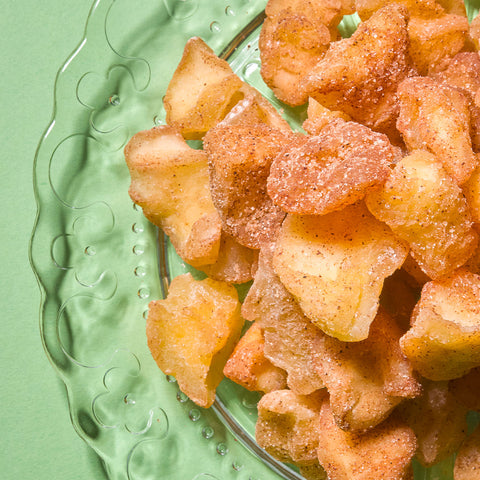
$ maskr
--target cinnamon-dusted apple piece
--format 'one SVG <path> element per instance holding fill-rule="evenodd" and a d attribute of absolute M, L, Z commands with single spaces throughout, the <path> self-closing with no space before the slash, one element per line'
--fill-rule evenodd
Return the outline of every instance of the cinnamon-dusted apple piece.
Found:
<path fill-rule="evenodd" d="M 444 9 L 439 3 L 434 0 L 355 0 L 355 4 L 356 10 L 360 18 L 364 21 L 368 19 L 377 11 L 389 3 L 397 3 L 403 5 L 408 11 L 410 15 L 420 17 L 429 17 L 429 18 L 438 16 L 444 13 Z"/>
<path fill-rule="evenodd" d="M 272 17 L 267 17 L 263 24 L 259 39 L 259 46 L 261 58 L 261 74 L 264 81 L 272 90 L 277 98 L 292 106 L 303 105 L 307 100 L 308 96 L 298 85 L 300 81 L 307 72 L 316 65 L 328 48 L 331 38 L 329 29 L 324 25 L 304 15 L 288 11 L 284 11 Z M 299 31 L 303 32 L 301 37 Z"/>
<path fill-rule="evenodd" d="M 264 81 L 273 91 L 277 98 L 290 105 L 300 105 L 306 102 L 307 94 L 298 87 L 299 82 L 322 57 L 328 48 L 330 43 L 333 38 L 326 22 L 315 10 L 315 5 L 320 3 L 306 0 L 291 2 L 287 5 L 279 5 L 286 3 L 275 0 L 269 0 L 266 9 L 267 16 L 262 26 L 259 38 L 259 45 L 261 64 L 261 74 Z"/>
<path fill-rule="evenodd" d="M 204 149 L 209 160 L 210 184 L 213 201 L 221 218 L 223 230 L 234 238 L 241 244 L 247 247 L 257 249 L 264 243 L 274 239 L 285 214 L 280 208 L 274 205 L 267 193 L 267 180 L 270 170 L 271 162 L 295 134 L 271 128 L 264 124 L 248 125 L 219 125 L 208 132 L 204 140 Z"/>
<path fill-rule="evenodd" d="M 426 75 L 434 71 L 446 59 L 453 57 L 462 50 L 467 39 L 467 34 L 469 27 L 467 17 L 463 15 L 446 14 L 433 17 L 422 17 L 412 16 L 408 24 L 408 32 L 410 43 L 409 50 L 409 54 L 417 71 L 421 75 Z"/>
<path fill-rule="evenodd" d="M 461 91 L 431 78 L 423 77 L 412 77 L 403 81 L 400 85 L 397 92 L 400 108 L 397 126 L 410 150 L 420 149 L 427 150 L 435 155 L 440 160 L 448 174 L 460 185 L 467 181 L 477 166 L 478 160 L 473 152 L 470 134 L 470 116 L 468 99 Z"/>
<path fill-rule="evenodd" d="M 285 286 L 297 300 L 304 313 L 310 318 L 312 322 L 326 333 L 344 341 L 360 341 L 368 337 L 369 328 L 376 315 L 384 279 L 402 265 L 409 250 L 391 231 L 387 226 L 374 218 L 361 202 L 347 207 L 342 210 L 321 216 L 300 216 L 288 214 L 280 231 L 273 260 L 274 269 Z"/>
<path fill-rule="evenodd" d="M 363 198 L 370 187 L 384 182 L 390 173 L 390 166 L 401 158 L 401 149 L 392 146 L 387 136 L 376 132 L 358 123 L 335 119 L 328 123 L 317 136 L 308 136 L 286 148 L 275 158 L 272 164 L 267 184 L 268 192 L 274 203 L 287 212 L 302 215 L 322 215 L 338 210 Z"/>
<path fill-rule="evenodd" d="M 301 12 L 308 17 L 313 17 L 324 24 L 333 29 L 339 24 L 343 16 L 355 13 L 355 5 L 353 0 L 269 0 L 265 8 L 265 12 L 267 16 L 274 16 L 286 10 Z"/>
<path fill-rule="evenodd" d="M 396 416 L 392 415 L 379 425 L 364 433 L 354 433 L 344 431 L 336 424 L 328 400 L 322 404 L 319 420 L 319 430 L 318 457 L 320 465 L 326 470 L 329 480 L 370 480 L 374 479 L 405 480 L 413 478 L 410 462 L 416 452 L 416 439 L 413 430 Z"/>
<path fill-rule="evenodd" d="M 478 52 L 479 49 L 480 51 L 480 14 L 477 14 L 470 24 L 469 31 L 469 36 L 473 42 Z"/>
<path fill-rule="evenodd" d="M 422 395 L 414 399 L 402 403 L 398 408 L 400 415 L 414 431 L 417 438 L 418 446 L 416 456 L 422 465 L 429 467 L 445 459 L 455 452 L 467 435 L 467 424 L 466 419 L 467 409 L 459 403 L 453 394 L 449 392 L 448 382 L 434 382 L 423 378 L 422 385 Z"/>
<path fill-rule="evenodd" d="M 480 149 L 480 105 L 476 105 L 475 101 L 475 97 L 480 91 L 480 57 L 478 52 L 461 52 L 450 59 L 442 62 L 440 70 L 430 76 L 431 77 L 452 87 L 459 89 L 467 97 L 469 104 L 472 143 L 474 151 L 478 152 Z"/>
<path fill-rule="evenodd" d="M 286 388 L 286 372 L 272 364 L 264 355 L 264 340 L 262 330 L 258 324 L 254 322 L 237 344 L 232 354 L 228 360 L 223 371 L 225 376 L 238 384 L 251 391 L 259 391 L 267 393 L 276 390 L 282 390 Z"/>
<path fill-rule="evenodd" d="M 323 387 L 323 382 L 316 370 L 315 363 L 315 341 L 318 336 L 324 336 L 323 332 L 312 324 L 302 311 L 293 297 L 285 288 L 273 270 L 272 261 L 274 244 L 264 245 L 260 253 L 258 265 L 253 284 L 242 306 L 242 314 L 246 319 L 258 322 L 263 331 L 265 341 L 264 354 L 273 364 L 287 371 L 287 382 L 289 389 L 300 395 L 307 395 Z"/>
<path fill-rule="evenodd" d="M 309 396 L 300 396 L 289 390 L 279 390 L 268 393 L 262 397 L 258 404 L 258 419 L 256 425 L 255 436 L 257 443 L 275 458 L 281 461 L 294 463 L 298 465 L 312 465 L 317 463 L 317 451 L 319 431 L 318 426 L 318 418 L 324 395 L 318 392 Z"/>
<path fill-rule="evenodd" d="M 374 13 L 367 21 L 361 23 L 353 35 L 349 38 L 332 43 L 324 56 L 303 80 L 301 85 L 307 94 L 329 109 L 342 111 L 348 114 L 352 119 L 369 127 L 387 133 L 393 129 L 397 112 L 395 93 L 399 83 L 412 73 L 407 55 L 408 45 L 407 22 L 408 12 L 402 5 L 390 4 Z"/>
<path fill-rule="evenodd" d="M 258 250 L 251 249 L 240 244 L 232 237 L 222 231 L 218 256 L 215 262 L 211 264 L 198 266 L 196 268 L 204 272 L 212 279 L 229 283 L 237 284 L 241 284 L 252 280 L 255 272 L 258 261 Z"/>
<path fill-rule="evenodd" d="M 460 189 L 450 177 L 435 156 L 425 151 L 418 150 L 401 160 L 395 167 L 392 173 L 384 185 L 368 193 L 365 200 L 369 209 L 374 216 L 388 225 L 396 235 L 409 243 L 412 255 L 426 274 L 433 279 L 450 273 L 467 261 L 474 252 L 478 241 L 478 236 L 474 229 L 467 203 Z"/>
<path fill-rule="evenodd" d="M 448 380 L 462 377 L 471 369 L 480 365 L 480 276 L 465 269 L 459 269 L 451 275 L 438 280 L 426 283 L 422 290 L 421 297 L 414 311 L 411 329 L 401 338 L 400 343 L 403 352 L 410 360 L 418 372 L 425 377 L 432 380 Z"/>
<path fill-rule="evenodd" d="M 330 406 L 336 422 L 342 429 L 350 431 L 360 431 L 369 429 L 381 423 L 402 400 L 418 396 L 422 388 L 414 375 L 412 365 L 400 349 L 399 341 L 402 332 L 393 319 L 381 308 L 370 328 L 369 338 L 359 342 L 343 342 L 327 335 L 317 338 L 315 346 L 317 351 L 316 360 L 317 369 L 330 395 Z"/>
<path fill-rule="evenodd" d="M 203 151 L 191 149 L 176 129 L 166 126 L 161 126 L 135 134 L 125 148 L 125 159 L 131 175 L 131 182 L 129 193 L 133 201 L 142 207 L 144 215 L 153 223 L 164 230 L 169 237 L 177 252 L 184 261 L 194 266 L 214 263 L 218 255 L 221 233 L 221 222 L 212 200 L 209 188 L 209 178 L 207 156 Z"/>
<path fill-rule="evenodd" d="M 197 404 L 205 408 L 211 406 L 215 399 L 215 391 L 223 377 L 223 369 L 240 336 L 243 323 L 240 313 L 240 305 L 236 290 L 233 286 L 206 278 L 201 281 L 194 280 L 191 274 L 184 274 L 173 279 L 166 299 L 150 302 L 146 329 L 149 349 L 158 366 L 164 373 L 175 376 L 181 390 Z"/>

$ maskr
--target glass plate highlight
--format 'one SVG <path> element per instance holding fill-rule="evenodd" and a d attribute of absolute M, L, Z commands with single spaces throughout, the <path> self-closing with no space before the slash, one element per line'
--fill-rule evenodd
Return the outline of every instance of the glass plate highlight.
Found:
<path fill-rule="evenodd" d="M 160 373 L 146 346 L 145 323 L 149 301 L 163 296 L 169 279 L 188 270 L 170 246 L 130 200 L 127 193 L 130 180 L 122 149 L 133 133 L 165 122 L 162 98 L 188 38 L 200 35 L 217 53 L 226 56 L 237 74 L 262 92 L 277 108 L 282 108 L 293 127 L 304 119 L 304 108 L 289 109 L 275 99 L 260 78 L 257 38 L 266 0 L 138 0 L 98 0 L 92 5 L 83 40 L 56 76 L 54 116 L 40 143 L 35 160 L 35 189 L 38 213 L 31 244 L 31 259 L 42 293 L 40 333 L 49 359 L 67 387 L 72 422 L 79 435 L 100 455 L 111 480 L 238 480 L 301 479 L 294 470 L 275 461 L 256 446 L 253 437 L 258 396 L 227 381 L 221 383 L 214 408 L 207 410 L 197 407 L 178 390 L 175 380 Z M 416 465 L 416 479 L 450 479 L 451 460 L 428 473 Z M 355 18 L 344 21 L 343 33 L 353 29 Z"/>

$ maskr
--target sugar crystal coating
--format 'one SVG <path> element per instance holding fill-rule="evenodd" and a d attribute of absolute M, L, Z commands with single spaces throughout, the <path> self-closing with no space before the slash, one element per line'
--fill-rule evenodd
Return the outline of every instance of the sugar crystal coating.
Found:
<path fill-rule="evenodd" d="M 335 119 L 326 125 L 317 136 L 301 137 L 286 148 L 275 158 L 272 164 L 267 184 L 268 192 L 274 203 L 287 212 L 303 215 L 323 215 L 342 208 L 363 198 L 368 188 L 384 182 L 390 173 L 390 165 L 401 159 L 401 150 L 392 146 L 387 137 L 355 122 L 346 122 L 341 119 Z"/>
<path fill-rule="evenodd" d="M 431 78 L 423 77 L 414 77 L 404 80 L 400 85 L 397 92 L 400 108 L 400 112 L 397 122 L 397 128 L 401 133 L 409 150 L 421 149 L 433 153 L 440 160 L 448 174 L 460 185 L 468 179 L 478 165 L 478 160 L 473 152 L 470 134 L 470 116 L 468 99 L 461 91 Z"/>
<path fill-rule="evenodd" d="M 293 135 L 261 124 L 254 125 L 219 125 L 207 133 L 204 140 L 204 149 L 208 156 L 210 176 L 210 185 L 213 201 L 219 213 L 224 231 L 233 237 L 241 244 L 247 247 L 257 249 L 264 243 L 275 237 L 285 214 L 279 207 L 275 206 L 267 193 L 267 181 L 272 161 Z"/>

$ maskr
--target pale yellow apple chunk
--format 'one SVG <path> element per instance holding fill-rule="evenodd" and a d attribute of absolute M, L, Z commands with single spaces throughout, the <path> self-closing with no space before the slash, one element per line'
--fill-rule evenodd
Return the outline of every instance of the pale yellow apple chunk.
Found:
<path fill-rule="evenodd" d="M 236 290 L 233 286 L 207 278 L 201 281 L 194 280 L 190 273 L 175 278 L 171 283 L 167 299 L 150 302 L 146 330 L 149 348 L 159 368 L 165 373 L 175 377 L 182 392 L 198 405 L 206 408 L 212 405 L 215 399 L 215 391 L 223 377 L 223 369 L 239 338 L 243 323 L 240 313 L 240 305 Z"/>
<path fill-rule="evenodd" d="M 452 57 L 462 50 L 466 40 L 469 27 L 467 17 L 458 15 L 447 14 L 432 18 L 412 17 L 409 22 L 408 27 L 409 38 L 410 42 L 409 53 L 415 67 L 420 75 L 426 75 L 435 70 L 442 61 Z"/>
<path fill-rule="evenodd" d="M 425 151 L 416 151 L 402 159 L 395 167 L 392 173 L 384 185 L 367 193 L 366 204 L 375 217 L 384 222 L 401 238 L 409 243 L 412 255 L 426 274 L 433 279 L 448 274 L 466 262 L 473 254 L 477 245 L 477 235 L 474 230 L 467 203 L 461 190 L 449 176 L 435 156 Z"/>
<path fill-rule="evenodd" d="M 242 80 L 234 74 L 228 62 L 217 57 L 211 48 L 199 37 L 193 37 L 186 44 L 181 61 L 177 67 L 168 86 L 164 99 L 167 123 L 179 129 L 184 137 L 188 139 L 196 139 L 200 138 L 223 118 L 236 101 L 233 97 L 243 84 Z"/>
<path fill-rule="evenodd" d="M 384 279 L 392 274 L 404 261 L 409 250 L 402 241 L 398 240 L 388 227 L 374 218 L 368 211 L 362 202 L 348 207 L 340 211 L 321 216 L 307 216 L 287 215 L 279 234 L 273 260 L 274 268 L 284 286 L 297 300 L 302 310 L 313 323 L 327 334 L 344 341 L 359 341 L 367 338 L 370 326 L 376 315 Z"/>
<path fill-rule="evenodd" d="M 125 159 L 131 175 L 131 182 L 129 193 L 133 201 L 142 207 L 144 215 L 154 224 L 161 228 L 169 237 L 175 249 L 182 259 L 193 266 L 197 266 L 214 263 L 218 256 L 221 234 L 221 221 L 213 203 L 209 188 L 209 178 L 207 156 L 203 151 L 191 149 L 177 130 L 166 125 L 137 133 L 129 142 L 125 148 Z"/>
<path fill-rule="evenodd" d="M 262 330 L 257 323 L 253 323 L 238 343 L 228 361 L 224 369 L 224 375 L 231 380 L 247 389 L 251 391 L 259 391 L 267 393 L 272 391 L 285 389 L 287 375 L 285 371 L 273 365 L 264 355 L 264 339 Z"/>
<path fill-rule="evenodd" d="M 426 283 L 422 290 L 421 297 L 413 313 L 411 329 L 401 338 L 400 343 L 403 352 L 410 360 L 417 371 L 426 378 L 433 380 L 448 380 L 461 377 L 471 369 L 480 365 L 480 276 L 461 268 L 450 276 Z"/>

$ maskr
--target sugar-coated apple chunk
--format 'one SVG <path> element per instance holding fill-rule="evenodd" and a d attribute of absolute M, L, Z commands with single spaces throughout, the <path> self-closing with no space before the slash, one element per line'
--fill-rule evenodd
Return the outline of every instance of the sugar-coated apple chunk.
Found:
<path fill-rule="evenodd" d="M 401 338 L 400 343 L 403 352 L 410 360 L 418 372 L 425 377 L 432 380 L 447 380 L 461 377 L 471 369 L 480 365 L 480 276 L 465 269 L 459 269 L 450 276 L 426 283 L 422 290 L 421 297 L 414 311 L 411 329 Z"/>
<path fill-rule="evenodd" d="M 266 393 L 276 390 L 281 390 L 286 388 L 286 372 L 272 364 L 264 355 L 264 340 L 262 330 L 258 324 L 254 322 L 237 344 L 232 354 L 228 360 L 223 371 L 225 376 L 238 384 L 251 391 L 261 391 Z"/>
<path fill-rule="evenodd" d="M 374 13 L 370 19 L 362 23 L 351 37 L 331 43 L 330 48 L 319 62 L 303 79 L 301 86 L 309 96 L 331 110 L 340 110 L 348 114 L 352 119 L 369 127 L 387 133 L 393 128 L 397 112 L 395 92 L 399 83 L 412 72 L 407 55 L 408 46 L 407 23 L 407 11 L 402 5 L 390 4 Z"/>
<path fill-rule="evenodd" d="M 379 425 L 364 433 L 345 432 L 335 422 L 329 403 L 325 401 L 321 408 L 319 423 L 319 433 L 318 456 L 319 462 L 327 472 L 329 480 L 370 480 L 374 479 L 405 480 L 412 478 L 410 462 L 416 452 L 416 440 L 414 432 L 402 421 L 392 415 Z"/>
<path fill-rule="evenodd" d="M 238 284 L 244 283 L 253 279 L 258 260 L 258 250 L 251 249 L 240 244 L 232 237 L 224 232 L 222 232 L 218 256 L 215 262 L 211 264 L 198 266 L 196 268 L 204 272 L 212 279 L 229 283 Z"/>
<path fill-rule="evenodd" d="M 264 81 L 273 91 L 277 98 L 290 105 L 300 105 L 306 102 L 308 97 L 304 91 L 298 87 L 299 82 L 322 57 L 328 48 L 332 36 L 327 26 L 313 17 L 289 8 L 274 15 L 268 16 L 263 23 L 259 38 L 259 45 L 261 64 L 261 74 Z"/>
<path fill-rule="evenodd" d="M 215 399 L 215 391 L 223 377 L 223 369 L 239 338 L 243 324 L 237 292 L 233 286 L 207 278 L 200 281 L 195 280 L 190 274 L 184 274 L 173 279 L 166 299 L 150 302 L 146 329 L 149 349 L 159 368 L 166 374 L 173 375 L 176 379 L 180 389 L 198 405 L 206 408 L 212 405 Z"/>
<path fill-rule="evenodd" d="M 273 240 L 285 214 L 278 206 L 274 205 L 267 193 L 267 181 L 272 161 L 294 134 L 269 127 L 263 124 L 249 125 L 219 125 L 208 132 L 204 140 L 204 149 L 208 156 L 210 176 L 210 186 L 213 200 L 222 221 L 223 230 L 234 238 L 241 244 L 247 247 L 257 249 L 265 242 Z"/>
<path fill-rule="evenodd" d="M 429 151 L 437 156 L 450 176 L 460 185 L 468 179 L 478 165 L 478 161 L 472 149 L 472 143 L 470 135 L 470 115 L 468 98 L 459 90 L 429 77 L 412 77 L 403 81 L 400 85 L 397 92 L 400 108 L 400 112 L 397 122 L 397 128 L 401 132 L 407 146 L 411 150 L 420 149 Z"/>
<path fill-rule="evenodd" d="M 188 139 L 196 139 L 200 138 L 223 118 L 236 101 L 235 95 L 243 84 L 242 80 L 234 74 L 228 62 L 217 57 L 211 48 L 199 37 L 193 37 L 187 42 L 181 59 L 168 86 L 164 99 L 167 123 L 179 129 L 184 137 Z"/>
<path fill-rule="evenodd" d="M 323 382 L 316 370 L 315 361 L 315 341 L 318 336 L 324 336 L 323 332 L 312 324 L 302 311 L 293 297 L 285 288 L 273 270 L 272 261 L 274 244 L 264 245 L 260 253 L 258 265 L 253 284 L 242 306 L 242 314 L 246 319 L 258 322 L 263 331 L 265 341 L 264 354 L 273 364 L 281 368 L 287 372 L 287 384 L 289 389 L 300 395 L 307 395 L 323 387 Z"/>
<path fill-rule="evenodd" d="M 125 159 L 131 175 L 131 182 L 129 193 L 133 201 L 142 207 L 144 215 L 153 223 L 163 229 L 170 239 L 177 252 L 183 260 L 194 266 L 214 263 L 218 255 L 221 233 L 221 222 L 212 200 L 209 188 L 209 178 L 207 156 L 203 151 L 191 149 L 177 130 L 167 126 L 161 126 L 135 134 L 125 148 Z"/>
<path fill-rule="evenodd" d="M 464 264 L 474 252 L 477 245 L 478 237 L 474 229 L 467 203 L 460 189 L 447 173 L 435 156 L 425 151 L 418 150 L 401 160 L 395 167 L 392 173 L 384 185 L 368 193 L 366 197 L 366 204 L 374 216 L 388 225 L 396 235 L 409 243 L 412 255 L 426 274 L 432 278 L 437 278 L 450 273 L 458 267 Z"/>
<path fill-rule="evenodd" d="M 314 324 L 328 334 L 344 341 L 360 341 L 368 337 L 369 328 L 376 315 L 384 279 L 389 276 L 402 265 L 409 250 L 391 231 L 387 226 L 374 218 L 361 202 L 336 212 L 321 216 L 300 216 L 288 214 L 282 225 L 276 246 L 273 262 L 274 268 L 284 286 L 297 300 L 304 313 L 309 317 Z"/>
<path fill-rule="evenodd" d="M 338 210 L 363 198 L 370 187 L 384 182 L 390 173 L 390 165 L 401 159 L 400 149 L 392 146 L 387 136 L 376 132 L 358 123 L 335 119 L 330 122 L 315 136 L 306 136 L 283 150 L 273 161 L 267 183 L 268 193 L 276 205 L 280 206 L 285 212 L 303 215 L 322 215 Z"/>
<path fill-rule="evenodd" d="M 433 18 L 412 17 L 408 24 L 408 29 L 410 44 L 409 53 L 415 67 L 420 75 L 425 75 L 435 70 L 441 62 L 448 58 L 452 57 L 462 50 L 466 40 L 469 26 L 466 16 L 455 15 L 451 14 L 446 14 Z"/>
<path fill-rule="evenodd" d="M 381 423 L 403 399 L 416 397 L 421 393 L 421 387 L 414 375 L 412 365 L 400 349 L 399 342 L 402 332 L 393 319 L 381 308 L 370 328 L 369 338 L 359 342 L 343 342 L 327 335 L 317 338 L 315 345 L 317 354 L 315 358 L 318 371 L 329 393 L 331 410 L 336 422 L 342 429 L 350 431 L 360 431 L 369 429 Z"/>
<path fill-rule="evenodd" d="M 460 52 L 452 58 L 442 62 L 440 70 L 430 76 L 450 86 L 461 90 L 467 98 L 469 103 L 471 130 L 472 143 L 474 151 L 480 151 L 480 106 L 475 104 L 475 97 L 480 91 L 480 57 L 478 52 Z"/>
<path fill-rule="evenodd" d="M 417 438 L 418 446 L 416 456 L 422 465 L 429 467 L 445 459 L 457 450 L 467 434 L 466 408 L 460 404 L 453 394 L 449 392 L 448 382 L 436 382 L 423 379 L 422 384 L 422 395 L 412 400 L 406 401 L 399 406 L 399 414 L 413 430 Z"/>
<path fill-rule="evenodd" d="M 307 396 L 298 395 L 289 390 L 279 390 L 268 393 L 262 397 L 258 404 L 258 417 L 255 434 L 257 443 L 275 458 L 281 461 L 292 462 L 298 465 L 309 465 L 317 463 L 318 427 L 318 417 L 324 396 L 320 392 Z"/>

